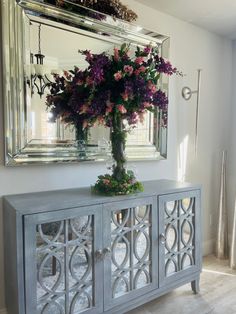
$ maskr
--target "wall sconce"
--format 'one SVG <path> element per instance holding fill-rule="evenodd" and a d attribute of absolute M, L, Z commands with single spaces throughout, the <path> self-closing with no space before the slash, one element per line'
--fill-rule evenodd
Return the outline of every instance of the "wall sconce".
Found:
<path fill-rule="evenodd" d="M 199 69 L 197 70 L 198 74 L 197 85 L 197 89 L 195 90 L 190 90 L 192 89 L 186 86 L 182 88 L 182 96 L 186 101 L 190 100 L 193 94 L 197 94 L 196 109 L 195 127 L 195 156 L 197 153 L 197 147 L 198 131 L 198 127 L 199 111 L 200 93 L 201 74 L 202 69 Z"/>

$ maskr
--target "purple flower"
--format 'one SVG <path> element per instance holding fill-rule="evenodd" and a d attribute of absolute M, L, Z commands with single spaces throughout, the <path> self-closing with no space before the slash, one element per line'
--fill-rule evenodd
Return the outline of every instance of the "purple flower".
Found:
<path fill-rule="evenodd" d="M 138 120 L 138 118 L 139 118 L 137 113 L 136 112 L 132 112 L 131 115 L 130 114 L 127 118 L 127 122 L 128 120 L 129 125 L 133 125 L 137 124 Z"/>
<path fill-rule="evenodd" d="M 152 50 L 151 46 L 146 46 L 144 49 L 144 53 L 148 55 L 151 51 Z"/>
<path fill-rule="evenodd" d="M 105 115 L 107 106 L 107 103 L 109 99 L 110 94 L 109 91 L 99 91 L 101 92 L 97 92 L 90 104 L 91 114 L 92 115 L 96 116 L 97 115 Z"/>
<path fill-rule="evenodd" d="M 104 54 L 97 55 L 93 55 L 93 59 L 91 63 L 90 64 L 89 71 L 90 69 L 90 75 L 95 84 L 97 85 L 103 81 L 104 79 L 104 74 L 109 68 L 110 62 L 111 62 L 109 58 L 103 53 Z"/>
<path fill-rule="evenodd" d="M 153 105 L 159 107 L 159 108 L 164 110 L 164 108 L 165 110 L 168 104 L 168 99 L 165 93 L 166 92 L 164 92 L 159 89 L 153 96 Z"/>
<path fill-rule="evenodd" d="M 53 114 L 53 119 L 60 118 L 65 122 L 71 124 L 85 123 L 91 126 L 97 121 L 107 126 L 111 127 L 114 119 L 114 112 L 118 113 L 117 108 L 118 108 L 122 117 L 127 119 L 129 125 L 135 125 L 144 118 L 144 113 L 148 110 L 152 111 L 154 106 L 162 110 L 163 122 L 165 126 L 167 122 L 167 111 L 168 99 L 165 93 L 156 87 L 161 73 L 167 75 L 178 74 L 177 69 L 172 67 L 169 61 L 166 61 L 158 55 L 158 49 L 148 46 L 143 49 L 137 48 L 135 53 L 136 59 L 131 58 L 129 52 L 129 47 L 123 45 L 120 49 L 116 48 L 113 55 L 108 55 L 104 52 L 99 54 L 94 54 L 87 50 L 80 52 L 88 63 L 88 66 L 84 71 L 75 66 L 74 69 L 65 73 L 63 77 L 56 75 L 54 78 L 55 82 L 51 84 L 50 94 L 47 98 L 47 107 Z"/>
<path fill-rule="evenodd" d="M 158 54 L 155 58 L 157 62 L 156 70 L 161 73 L 168 74 L 166 75 L 171 75 L 177 72 L 177 69 L 172 67 L 171 63 L 169 61 L 165 61 L 162 57 L 159 57 Z"/>

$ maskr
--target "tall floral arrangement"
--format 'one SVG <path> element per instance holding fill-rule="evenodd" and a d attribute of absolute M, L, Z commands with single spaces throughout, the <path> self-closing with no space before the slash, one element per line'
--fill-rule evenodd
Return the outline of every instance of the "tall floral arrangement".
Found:
<path fill-rule="evenodd" d="M 168 75 L 178 73 L 176 68 L 173 68 L 169 61 L 164 60 L 158 53 L 158 48 L 148 46 L 143 49 L 137 48 L 133 54 L 128 45 L 124 44 L 119 48 L 115 48 L 113 54 L 108 54 L 104 52 L 99 54 L 94 54 L 89 51 L 79 51 L 84 55 L 89 66 L 84 70 L 75 67 L 73 71 L 65 72 L 63 77 L 56 77 L 55 82 L 52 86 L 51 93 L 47 98 L 47 105 L 55 117 L 60 117 L 66 122 L 72 124 L 80 124 L 85 129 L 91 126 L 95 123 L 99 123 L 111 128 L 112 155 L 114 159 L 113 172 L 99 177 L 94 187 L 95 191 L 107 194 L 118 194 L 133 193 L 142 189 L 141 184 L 136 179 L 131 171 L 126 170 L 125 165 L 126 159 L 124 154 L 127 133 L 129 129 L 135 126 L 139 121 L 143 121 L 145 112 L 149 111 L 154 112 L 157 110 L 167 111 L 168 100 L 167 96 L 158 86 L 158 82 L 160 78 L 161 74 Z"/>

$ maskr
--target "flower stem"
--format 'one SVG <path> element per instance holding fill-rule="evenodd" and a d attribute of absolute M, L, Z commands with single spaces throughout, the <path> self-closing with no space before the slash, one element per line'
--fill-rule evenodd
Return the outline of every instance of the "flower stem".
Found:
<path fill-rule="evenodd" d="M 87 141 L 88 131 L 87 129 L 83 129 L 83 127 L 81 123 L 79 123 L 75 125 L 75 135 L 76 141 L 84 141 L 86 143 Z"/>
<path fill-rule="evenodd" d="M 113 167 L 113 177 L 118 181 L 122 180 L 122 177 L 123 179 L 125 174 L 125 170 L 124 166 L 126 162 L 125 153 L 126 133 L 123 126 L 123 122 L 121 116 L 118 114 L 114 113 L 113 118 L 112 131 L 111 135 L 112 149 L 112 154 L 115 161 L 115 165 Z"/>

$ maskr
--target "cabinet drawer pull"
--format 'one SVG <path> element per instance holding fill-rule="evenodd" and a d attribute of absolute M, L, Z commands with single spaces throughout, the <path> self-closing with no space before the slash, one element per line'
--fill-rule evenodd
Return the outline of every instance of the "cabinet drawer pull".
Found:
<path fill-rule="evenodd" d="M 98 260 L 102 260 L 103 258 L 103 251 L 100 249 L 98 249 L 95 253 L 95 259 Z"/>
<path fill-rule="evenodd" d="M 164 233 L 161 233 L 159 237 L 161 244 L 163 244 L 164 245 L 166 241 L 166 237 Z"/>

